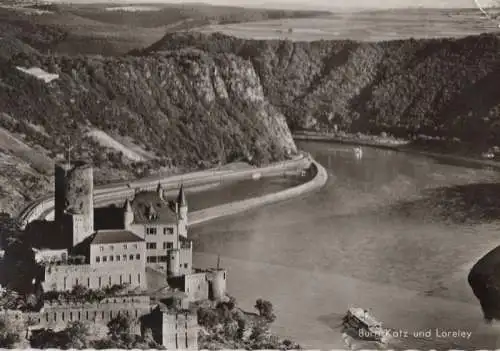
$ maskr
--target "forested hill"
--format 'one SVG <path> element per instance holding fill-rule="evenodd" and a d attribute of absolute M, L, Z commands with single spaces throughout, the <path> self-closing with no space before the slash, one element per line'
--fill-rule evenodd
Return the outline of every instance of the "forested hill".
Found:
<path fill-rule="evenodd" d="M 293 129 L 312 126 L 337 124 L 339 128 L 346 131 L 378 133 L 384 131 L 404 136 L 419 134 L 454 137 L 470 141 L 477 141 L 500 144 L 500 91 L 497 87 L 500 76 L 500 40 L 492 34 L 453 39 L 404 40 L 374 43 L 363 43 L 348 41 L 332 41 L 298 42 L 271 40 L 247 40 L 230 37 L 220 34 L 175 33 L 168 35 L 144 51 L 134 51 L 134 55 L 149 55 L 153 52 L 189 47 L 195 47 L 210 54 L 231 53 L 251 62 L 261 81 L 265 97 L 284 114 Z"/>

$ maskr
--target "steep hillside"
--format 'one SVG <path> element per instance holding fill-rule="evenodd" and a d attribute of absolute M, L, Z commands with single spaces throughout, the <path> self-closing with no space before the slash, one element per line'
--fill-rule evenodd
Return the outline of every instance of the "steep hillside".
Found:
<path fill-rule="evenodd" d="M 219 34 L 177 34 L 170 34 L 144 51 L 133 54 L 141 55 L 164 50 L 172 50 L 182 47 L 195 47 L 211 53 L 233 53 L 251 62 L 260 77 L 265 95 L 287 118 L 292 128 L 320 127 L 337 125 L 343 131 L 379 133 L 383 131 L 406 137 L 418 134 L 456 138 L 480 144 L 500 144 L 500 91 L 496 87 L 500 72 L 500 41 L 496 35 L 473 36 L 459 39 L 402 40 L 376 43 L 360 43 L 349 41 L 331 41 L 303 42 L 247 40 L 229 37 Z"/>
<path fill-rule="evenodd" d="M 250 63 L 231 54 L 210 54 L 197 50 L 189 49 L 144 57 L 105 58 L 101 57 L 73 57 L 20 54 L 0 66 L 0 109 L 7 118 L 0 119 L 0 126 L 31 147 L 43 147 L 46 156 L 60 160 L 65 154 L 66 147 L 70 144 L 74 147 L 71 154 L 91 159 L 97 167 L 96 177 L 99 182 L 146 175 L 148 169 L 156 169 L 160 166 L 171 172 L 208 167 L 239 160 L 257 164 L 283 159 L 296 150 L 284 117 L 265 98 L 258 76 Z M 94 138 L 96 130 L 104 133 L 115 140 L 129 139 L 152 155 L 153 160 L 148 162 L 132 160 L 112 146 L 108 147 Z M 35 67 L 60 75 L 58 79 L 48 83 L 19 71 L 14 66 Z M 1 208 L 11 210 L 20 202 L 6 196 L 0 204 Z M 40 194 L 27 193 L 28 199 Z M 40 191 L 51 189 L 49 184 Z M 49 171 L 45 177 L 52 178 Z"/>

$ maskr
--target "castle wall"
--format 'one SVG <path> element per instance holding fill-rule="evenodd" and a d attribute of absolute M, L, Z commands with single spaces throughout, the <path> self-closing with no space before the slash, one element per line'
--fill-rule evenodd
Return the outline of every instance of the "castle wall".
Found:
<path fill-rule="evenodd" d="M 209 298 L 209 284 L 206 273 L 197 273 L 193 274 L 189 274 L 184 277 L 184 290 L 188 295 L 188 301 L 196 301 L 205 300 Z"/>
<path fill-rule="evenodd" d="M 129 230 L 146 241 L 146 263 L 150 266 L 154 266 L 158 264 L 165 265 L 167 261 L 167 250 L 177 247 L 177 225 L 173 224 L 168 225 L 162 224 L 134 224 L 129 226 Z M 151 234 L 151 230 L 148 235 L 146 228 L 154 228 L 156 233 L 157 234 Z"/>
<path fill-rule="evenodd" d="M 198 328 L 197 318 L 195 315 L 187 314 L 173 314 L 163 313 L 162 330 L 162 345 L 168 349 L 188 349 L 193 350 L 198 349 Z"/>
<path fill-rule="evenodd" d="M 143 289 L 147 287 L 145 268 L 138 265 L 120 264 L 109 265 L 106 269 L 93 267 L 89 264 L 81 265 L 50 265 L 45 267 L 44 278 L 42 285 L 44 291 L 70 291 L 76 285 L 81 285 L 90 289 L 101 289 L 108 286 L 123 284 L 129 284 L 132 288 L 137 287 Z"/>
<path fill-rule="evenodd" d="M 127 267 L 134 267 L 135 270 L 145 269 L 146 255 L 146 245 L 144 241 L 139 241 L 137 242 L 118 243 L 106 244 L 94 244 L 90 245 L 90 264 L 93 268 L 106 270 L 117 266 L 122 268 Z"/>
<path fill-rule="evenodd" d="M 132 322 L 132 332 L 135 334 L 140 334 L 140 325 L 139 318 L 151 312 L 150 298 L 147 296 L 124 296 L 122 297 L 111 297 L 95 303 L 73 303 L 45 302 L 44 306 L 40 312 L 36 316 L 35 324 L 31 329 L 47 329 L 60 330 L 66 328 L 68 322 L 77 321 L 90 324 L 98 324 L 104 327 L 111 320 L 119 315 L 125 315 L 129 317 Z"/>

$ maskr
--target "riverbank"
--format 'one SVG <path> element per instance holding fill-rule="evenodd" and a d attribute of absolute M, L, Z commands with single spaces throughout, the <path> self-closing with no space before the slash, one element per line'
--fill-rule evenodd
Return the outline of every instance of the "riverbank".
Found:
<path fill-rule="evenodd" d="M 232 215 L 244 212 L 255 208 L 274 203 L 283 201 L 303 195 L 317 190 L 324 186 L 328 179 L 328 174 L 325 168 L 320 164 L 312 159 L 309 171 L 313 173 L 312 179 L 307 182 L 291 188 L 274 193 L 234 202 L 229 203 L 190 213 L 189 218 L 189 225 L 191 226 L 207 222 L 207 221 Z"/>
<path fill-rule="evenodd" d="M 363 146 L 389 150 L 434 158 L 443 162 L 457 162 L 472 167 L 489 167 L 500 171 L 500 161 L 496 161 L 488 159 L 482 159 L 479 154 L 477 158 L 473 156 L 474 152 L 466 152 L 468 156 L 457 155 L 458 150 L 448 151 L 442 151 L 442 149 L 450 150 L 450 146 L 437 143 L 412 142 L 408 140 L 399 139 L 388 137 L 370 136 L 362 135 L 358 137 L 354 134 L 339 135 L 315 132 L 299 132 L 293 134 L 293 139 L 301 141 L 318 141 L 331 142 L 348 145 L 357 146 Z M 460 150 L 464 148 L 455 148 Z"/>

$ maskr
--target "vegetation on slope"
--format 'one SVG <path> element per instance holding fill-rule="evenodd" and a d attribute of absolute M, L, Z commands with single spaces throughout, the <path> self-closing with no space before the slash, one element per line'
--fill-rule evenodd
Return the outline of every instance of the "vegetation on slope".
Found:
<path fill-rule="evenodd" d="M 232 53 L 251 61 L 261 80 L 266 98 L 285 115 L 292 129 L 332 127 L 336 125 L 341 131 L 379 134 L 383 131 L 402 137 L 412 137 L 419 134 L 449 138 L 456 138 L 482 146 L 500 143 L 500 122 L 499 118 L 500 94 L 495 87 L 499 72 L 498 68 L 500 48 L 500 41 L 496 35 L 483 35 L 454 39 L 403 40 L 375 43 L 361 43 L 349 41 L 332 41 L 302 42 L 251 40 L 238 39 L 218 34 L 209 35 L 176 33 L 168 35 L 162 40 L 143 51 L 134 53 L 140 55 L 183 47 L 195 47 L 213 54 Z"/>

